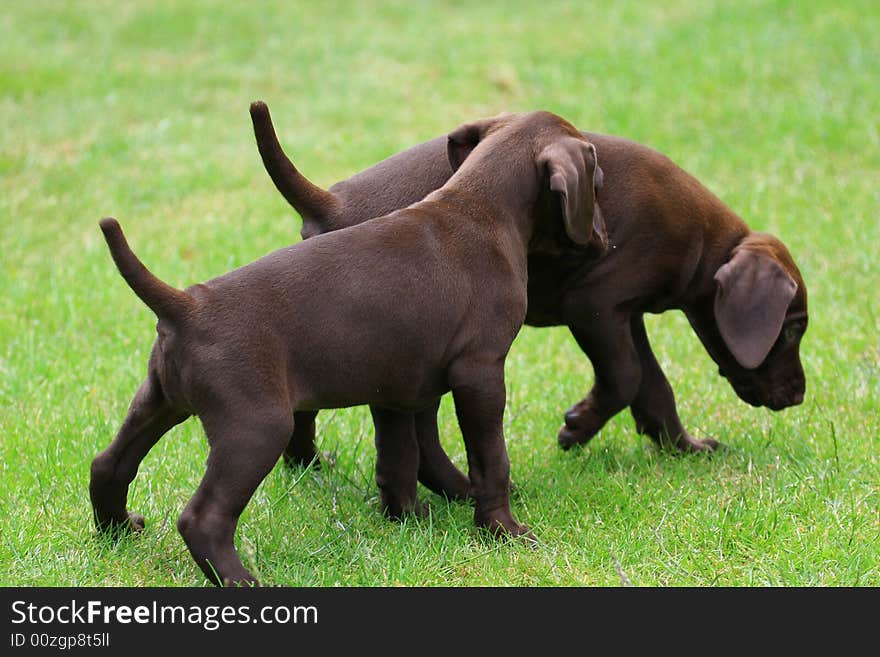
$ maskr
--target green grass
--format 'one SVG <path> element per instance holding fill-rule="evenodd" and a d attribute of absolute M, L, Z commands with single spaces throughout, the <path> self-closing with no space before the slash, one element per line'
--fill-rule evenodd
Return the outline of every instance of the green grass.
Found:
<path fill-rule="evenodd" d="M 371 424 L 364 408 L 319 415 L 320 449 L 335 451 L 337 465 L 322 472 L 273 470 L 242 517 L 237 540 L 244 562 L 266 582 L 302 585 L 619 585 L 621 570 L 634 585 L 880 586 L 880 487 L 878 447 L 880 176 L 880 10 L 873 0 L 671 2 L 305 3 L 213 3 L 196 9 L 176 2 L 72 3 L 35 0 L 5 5 L 0 18 L 0 562 L 1 585 L 204 585 L 176 529 L 176 518 L 201 478 L 207 449 L 201 427 L 194 419 L 173 430 L 151 451 L 131 489 L 130 507 L 148 517 L 147 532 L 114 544 L 94 534 L 87 493 L 89 462 L 112 438 L 144 372 L 155 319 L 118 277 L 97 227 L 100 216 L 117 215 L 141 257 L 163 278 L 179 287 L 212 277 L 298 239 L 299 221 L 270 184 L 255 150 L 247 108 L 257 97 L 268 101 L 289 154 L 318 183 L 329 184 L 406 147 L 448 131 L 464 121 L 506 110 L 550 109 L 588 130 L 618 134 L 653 145 L 697 176 L 757 229 L 776 233 L 791 247 L 810 289 L 811 324 L 801 349 L 809 387 L 804 405 L 777 413 L 752 408 L 736 399 L 679 313 L 649 318 L 648 333 L 675 389 L 683 422 L 698 436 L 710 434 L 730 447 L 714 457 L 668 457 L 637 436 L 627 413 L 616 417 L 586 449 L 564 454 L 554 444 L 561 413 L 590 388 L 593 370 L 564 329 L 523 329 L 507 362 L 509 398 L 505 423 L 515 485 L 514 514 L 536 530 L 539 548 L 490 541 L 473 528 L 471 508 L 423 492 L 432 516 L 394 524 L 379 515 Z M 444 400 L 440 422 L 444 445 L 463 467 L 463 448 L 450 403 Z"/>

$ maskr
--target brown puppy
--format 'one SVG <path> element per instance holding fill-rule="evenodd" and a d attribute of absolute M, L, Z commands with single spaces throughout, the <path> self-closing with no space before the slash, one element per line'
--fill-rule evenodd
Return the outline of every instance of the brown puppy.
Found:
<path fill-rule="evenodd" d="M 716 440 L 691 438 L 678 417 L 672 389 L 653 354 L 644 328 L 643 313 L 680 309 L 739 396 L 748 403 L 777 410 L 802 402 L 806 383 L 799 357 L 799 342 L 807 326 L 807 297 L 805 284 L 787 248 L 774 236 L 755 232 L 711 192 L 666 157 L 642 145 L 612 136 L 583 133 L 595 146 L 605 175 L 598 198 L 608 230 L 609 250 L 598 260 L 581 252 L 529 255 L 527 324 L 538 326 L 567 325 L 595 368 L 595 383 L 588 396 L 568 409 L 558 440 L 563 449 L 589 441 L 614 414 L 629 406 L 638 430 L 659 443 L 685 452 L 716 448 Z M 454 169 L 441 138 L 429 141 L 389 158 L 325 191 L 308 182 L 295 168 L 280 148 L 266 105 L 258 101 L 250 107 L 256 138 L 264 164 L 280 192 L 303 217 L 303 238 L 342 228 L 417 200 L 445 182 Z M 400 426 L 415 425 L 422 451 L 420 480 L 430 488 L 457 498 L 466 492 L 466 482 L 438 446 L 435 408 L 412 417 L 396 419 Z M 290 461 L 309 462 L 314 456 L 314 416 L 305 417 L 286 452 Z M 390 421 L 377 425 L 377 442 Z"/>
<path fill-rule="evenodd" d="M 103 219 L 101 226 L 118 269 L 133 291 L 155 312 L 159 320 L 148 373 L 114 442 L 92 461 L 90 493 L 98 528 L 142 528 L 143 519 L 126 511 L 127 490 L 147 452 L 168 429 L 194 414 L 201 419 L 211 445 L 204 478 L 177 525 L 195 561 L 211 581 L 218 584 L 256 583 L 235 552 L 233 536 L 242 510 L 291 440 L 295 412 L 369 404 L 381 414 L 421 410 L 451 390 L 469 461 L 470 495 L 475 501 L 475 523 L 492 531 L 520 535 L 528 530 L 514 520 L 509 507 L 509 465 L 502 432 L 505 356 L 526 315 L 527 253 L 561 244 L 603 247 L 604 229 L 593 193 L 597 168 L 594 147 L 568 123 L 550 113 L 499 116 L 463 126 L 448 136 L 449 158 L 466 163 L 443 187 L 410 208 L 282 249 L 231 272 L 181 292 L 152 275 L 131 252 L 116 219 Z M 414 432 L 397 432 L 379 445 L 377 472 L 385 506 L 393 515 L 415 509 L 419 451 Z"/>

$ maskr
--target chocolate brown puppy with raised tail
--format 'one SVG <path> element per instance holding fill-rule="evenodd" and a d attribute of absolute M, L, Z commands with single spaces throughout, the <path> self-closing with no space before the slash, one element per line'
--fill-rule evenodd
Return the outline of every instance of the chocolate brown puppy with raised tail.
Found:
<path fill-rule="evenodd" d="M 141 529 L 144 519 L 127 511 L 127 491 L 144 456 L 166 431 L 193 414 L 199 416 L 211 445 L 204 478 L 179 518 L 178 527 L 198 567 L 216 584 L 256 583 L 235 552 L 233 540 L 240 513 L 290 442 L 296 413 L 370 403 L 378 414 L 420 411 L 451 390 L 468 457 L 470 497 L 475 500 L 475 523 L 494 532 L 518 536 L 528 531 L 513 518 L 509 502 L 509 464 L 501 426 L 505 399 L 504 360 L 527 312 L 527 254 L 564 247 L 604 248 L 605 232 L 593 193 L 599 171 L 593 146 L 565 120 L 546 112 L 498 116 L 460 127 L 447 138 L 449 157 L 465 163 L 441 188 L 405 210 L 287 247 L 215 279 L 179 291 L 148 271 L 131 251 L 115 218 L 100 223 L 114 260 L 124 280 L 159 319 L 147 374 L 114 441 L 92 462 L 90 496 L 99 529 Z M 380 444 L 377 471 L 384 506 L 392 515 L 418 510 L 416 495 L 419 453 L 415 432 L 396 432 Z"/>
<path fill-rule="evenodd" d="M 807 291 L 802 277 L 785 245 L 772 235 L 752 231 L 737 215 L 705 187 L 663 155 L 642 145 L 613 136 L 582 133 L 596 148 L 605 179 L 597 194 L 607 228 L 609 248 L 601 258 L 575 251 L 559 254 L 530 254 L 526 324 L 537 326 L 566 325 L 594 366 L 595 382 L 587 397 L 569 408 L 557 440 L 564 449 L 588 442 L 612 416 L 629 406 L 638 430 L 658 443 L 684 452 L 716 449 L 716 440 L 692 438 L 680 421 L 671 387 L 651 350 L 642 315 L 676 309 L 683 310 L 701 341 L 742 400 L 776 410 L 802 403 L 806 384 L 799 357 L 799 344 L 807 326 Z M 280 147 L 266 104 L 257 101 L 250 107 L 256 138 L 264 164 L 277 188 L 303 218 L 303 238 L 343 228 L 415 201 L 443 184 L 453 172 L 442 137 L 416 146 L 324 190 L 312 184 L 298 172 Z M 454 497 L 463 495 L 467 484 L 439 447 L 434 407 L 408 419 L 416 429 L 422 451 L 420 479 L 430 488 Z M 287 451 L 288 460 L 306 462 L 314 457 L 314 415 L 304 418 Z M 377 428 L 377 441 L 387 421 Z"/>

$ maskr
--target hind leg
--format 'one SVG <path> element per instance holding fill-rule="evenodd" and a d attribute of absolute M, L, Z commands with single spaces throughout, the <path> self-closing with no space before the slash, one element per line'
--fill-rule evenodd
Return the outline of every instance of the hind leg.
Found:
<path fill-rule="evenodd" d="M 376 470 L 376 481 L 379 488 L 382 511 L 393 519 L 400 519 L 406 512 L 421 516 L 426 514 L 427 508 L 418 502 L 417 493 L 417 484 L 419 468 L 419 448 L 416 438 L 413 414 L 409 412 L 402 412 L 370 406 L 371 413 L 375 429 L 375 444 L 377 449 Z"/>
<path fill-rule="evenodd" d="M 151 372 L 140 387 L 132 401 L 125 419 L 115 438 L 107 448 L 96 456 L 92 462 L 89 491 L 96 525 L 99 530 L 141 530 L 145 526 L 143 517 L 126 511 L 128 486 L 136 476 L 139 465 L 149 451 L 167 431 L 187 418 L 189 414 L 173 408 L 169 405 L 155 377 Z"/>
<path fill-rule="evenodd" d="M 234 548 L 234 534 L 241 514 L 259 485 L 278 461 L 290 438 L 293 427 L 292 413 L 280 408 L 260 409 L 249 408 L 245 411 L 233 414 L 217 413 L 201 417 L 210 445 L 206 471 L 201 483 L 178 520 L 178 528 L 194 559 L 207 578 L 214 584 L 229 586 L 258 584 L 256 578 L 245 569 Z"/>

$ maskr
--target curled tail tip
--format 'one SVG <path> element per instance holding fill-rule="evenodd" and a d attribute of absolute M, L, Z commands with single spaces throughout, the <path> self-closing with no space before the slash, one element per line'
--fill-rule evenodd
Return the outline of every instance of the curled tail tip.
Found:
<path fill-rule="evenodd" d="M 274 128 L 268 106 L 263 100 L 258 100 L 251 103 L 250 108 L 250 114 L 255 130 L 265 133 L 271 133 L 274 137 Z"/>
<path fill-rule="evenodd" d="M 127 241 L 120 224 L 114 217 L 106 217 L 100 220 L 99 225 L 112 255 L 115 251 L 124 250 L 128 248 Z"/>
<path fill-rule="evenodd" d="M 267 104 L 261 100 L 255 100 L 250 105 L 250 114 L 254 120 L 259 119 L 264 120 L 269 117 L 269 110 Z"/>
<path fill-rule="evenodd" d="M 121 232 L 121 228 L 117 220 L 113 217 L 106 217 L 99 220 L 99 225 L 103 233 L 106 235 L 109 233 L 116 233 Z"/>
<path fill-rule="evenodd" d="M 252 121 L 253 128 L 259 151 L 263 158 L 281 158 L 286 159 L 277 136 L 271 117 L 268 106 L 262 100 L 258 100 L 251 103 L 250 108 L 250 114 Z"/>

